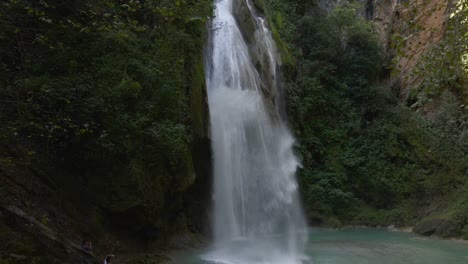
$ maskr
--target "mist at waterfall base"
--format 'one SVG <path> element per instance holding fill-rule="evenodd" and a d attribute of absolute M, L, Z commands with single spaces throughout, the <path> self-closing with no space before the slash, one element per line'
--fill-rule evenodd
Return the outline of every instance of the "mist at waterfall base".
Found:
<path fill-rule="evenodd" d="M 264 97 L 265 88 L 272 94 L 279 96 L 276 69 L 280 62 L 270 33 L 265 25 L 264 19 L 257 15 L 250 0 L 221 0 L 215 2 L 215 16 L 212 22 L 212 29 L 206 57 L 206 75 L 210 116 L 214 179 L 213 196 L 214 209 L 213 222 L 214 244 L 212 248 L 202 254 L 201 258 L 210 263 L 243 264 L 292 264 L 301 263 L 303 258 L 302 249 L 307 237 L 307 230 L 298 197 L 295 173 L 299 163 L 293 152 L 294 139 L 282 121 L 274 101 Z M 255 25 L 255 44 L 249 46 L 245 41 L 234 15 L 235 4 L 243 4 L 249 10 Z M 262 72 L 254 65 L 253 50 L 262 60 Z"/>

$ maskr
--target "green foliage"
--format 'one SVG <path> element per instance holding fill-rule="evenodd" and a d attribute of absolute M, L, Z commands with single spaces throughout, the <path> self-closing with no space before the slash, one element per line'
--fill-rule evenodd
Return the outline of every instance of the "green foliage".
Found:
<path fill-rule="evenodd" d="M 294 131 L 299 141 L 298 151 L 302 157 L 303 167 L 299 173 L 300 186 L 305 202 L 306 212 L 312 222 L 334 223 L 334 216 L 344 222 L 354 220 L 359 223 L 374 225 L 397 223 L 408 224 L 416 217 L 413 201 L 430 201 L 435 197 L 443 197 L 464 185 L 468 165 L 466 144 L 460 144 L 466 137 L 466 117 L 457 105 L 456 100 L 447 99 L 439 114 L 431 120 L 425 119 L 399 103 L 397 98 L 385 88 L 378 85 L 379 75 L 384 63 L 378 40 L 369 23 L 357 15 L 360 6 L 353 4 L 337 5 L 332 12 L 324 17 L 308 15 L 300 16 L 295 20 L 296 34 L 291 42 L 296 44 L 292 49 L 298 60 L 297 71 L 287 76 L 288 111 Z"/>
<path fill-rule="evenodd" d="M 346 165 L 342 161 L 342 153 L 346 150 L 343 145 L 351 133 L 358 129 L 360 125 L 356 119 L 360 112 L 370 115 L 379 110 L 366 105 L 367 109 L 356 109 L 353 105 L 353 101 L 363 101 L 372 96 L 375 89 L 371 89 L 368 85 L 377 69 L 380 58 L 377 42 L 367 23 L 356 17 L 354 6 L 348 7 L 340 6 L 324 19 L 305 15 L 298 22 L 299 33 L 297 40 L 302 51 L 303 58 L 299 65 L 299 71 L 295 82 L 291 83 L 288 90 L 290 115 L 301 145 L 300 149 L 305 169 L 300 172 L 301 186 L 307 202 L 308 213 L 327 215 L 334 214 L 355 202 L 356 198 L 351 188 L 342 188 L 349 184 Z M 359 163 L 349 152 L 347 159 L 348 164 Z"/>
<path fill-rule="evenodd" d="M 419 92 L 419 105 L 423 105 L 434 98 L 440 97 L 443 92 L 447 90 L 456 93 L 463 103 L 468 102 L 468 13 L 468 1 L 462 0 L 457 2 L 456 6 L 450 16 L 444 38 L 436 45 L 423 57 L 422 61 L 411 74 L 414 76 L 426 76 L 418 88 Z"/>
<path fill-rule="evenodd" d="M 288 67 L 294 67 L 295 63 L 293 54 L 291 54 L 292 48 L 291 44 L 295 33 L 294 14 L 298 6 L 297 2 L 293 0 L 289 1 L 273 0 L 254 0 L 255 5 L 264 12 L 269 24 L 268 24 L 277 47 L 281 55 L 282 62 Z"/>
<path fill-rule="evenodd" d="M 204 74 L 193 70 L 199 65 L 205 39 L 205 25 L 212 12 L 212 0 L 142 1 L 135 0 L 123 1 L 100 0 L 96 1 L 70 1 L 65 4 L 58 1 L 23 1 L 10 0 L 0 3 L 0 122 L 0 148 L 10 150 L 6 155 L 12 155 L 19 159 L 27 159 L 38 166 L 52 168 L 53 181 L 72 187 L 59 190 L 67 197 L 78 191 L 73 189 L 73 183 L 79 182 L 84 185 L 81 200 L 90 198 L 110 213 L 132 212 L 138 220 L 137 228 L 147 227 L 168 231 L 162 215 L 181 209 L 182 199 L 167 203 L 174 193 L 185 191 L 194 179 L 191 151 L 193 137 L 201 136 L 200 127 L 195 134 L 193 125 L 205 117 L 197 115 L 192 119 L 191 93 L 198 93 L 203 84 L 193 80 Z M 199 103 L 196 107 L 204 107 Z"/>

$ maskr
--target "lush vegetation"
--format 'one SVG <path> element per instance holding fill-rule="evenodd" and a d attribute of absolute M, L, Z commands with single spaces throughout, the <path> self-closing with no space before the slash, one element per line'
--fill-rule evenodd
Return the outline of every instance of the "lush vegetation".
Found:
<path fill-rule="evenodd" d="M 25 167 L 29 171 L 24 178 L 37 178 L 44 186 L 25 185 L 22 190 L 32 202 L 24 205 L 33 207 L 35 203 L 50 204 L 40 215 L 47 226 L 54 211 L 75 220 L 76 228 L 97 238 L 114 226 L 133 234 L 161 242 L 176 231 L 201 228 L 196 224 L 209 200 L 209 181 L 193 183 L 208 174 L 210 164 L 202 53 L 206 38 L 206 23 L 212 13 L 212 0 L 117 1 L 113 0 L 5 0 L 0 5 L 0 184 L 9 174 L 19 182 Z M 468 118 L 466 112 L 466 26 L 466 1 L 460 1 L 460 8 L 453 14 L 446 37 L 413 73 L 427 77 L 410 97 L 421 97 L 420 104 L 438 97 L 440 105 L 430 116 L 423 116 L 401 103 L 397 94 L 381 84 L 391 66 L 391 59 L 381 46 L 370 23 L 359 16 L 361 6 L 354 4 L 339 5 L 329 14 L 321 13 L 312 0 L 254 0 L 256 6 L 263 10 L 282 55 L 290 124 L 299 142 L 297 150 L 303 166 L 298 175 L 306 212 L 311 223 L 389 225 L 411 225 L 425 217 L 443 218 L 453 222 L 457 233 L 468 235 Z M 15 229 L 0 223 L 0 238 L 10 238 Z M 14 239 L 2 247 L 13 248 L 20 243 Z M 9 189 L 0 187 L 0 198 L 11 197 L 3 194 Z M 1 208 L 9 200 L 0 201 Z"/>
<path fill-rule="evenodd" d="M 212 0 L 142 1 L 113 1 L 109 0 L 71 1 L 52 0 L 30 1 L 7 0 L 0 3 L 0 156 L 4 160 L 32 168 L 55 191 L 56 197 L 47 199 L 60 203 L 59 208 L 79 220 L 87 232 L 97 236 L 103 225 L 120 224 L 134 232 L 141 232 L 150 237 L 164 238 L 167 233 L 187 227 L 187 218 L 180 214 L 184 205 L 184 192 L 196 180 L 192 156 L 196 142 L 204 137 L 206 112 L 204 108 L 202 54 L 205 38 L 205 26 L 212 13 Z"/>
<path fill-rule="evenodd" d="M 432 100 L 436 100 L 447 90 L 451 92 L 457 96 L 466 109 L 466 104 L 468 101 L 468 87 L 467 89 L 468 76 L 468 1 L 464 0 L 459 0 L 451 11 L 449 23 L 447 24 L 446 33 L 443 39 L 426 54 L 416 69 L 412 72 L 411 76 L 424 76 L 421 84 L 413 91 L 411 100 L 416 101 L 416 106 L 422 107 Z"/>
<path fill-rule="evenodd" d="M 437 113 L 430 118 L 422 116 L 400 103 L 398 96 L 380 83 L 389 65 L 387 57 L 372 28 L 372 24 L 359 16 L 361 6 L 354 4 L 337 6 L 330 14 L 321 14 L 310 5 L 307 13 L 303 12 L 305 1 L 291 1 L 287 3 L 271 0 L 268 12 L 277 14 L 271 20 L 278 28 L 284 42 L 289 44 L 289 53 L 293 54 L 296 65 L 286 67 L 289 119 L 299 142 L 298 151 L 302 157 L 303 167 L 300 171 L 299 178 L 307 214 L 311 222 L 335 225 L 354 223 L 376 225 L 411 225 L 428 215 L 437 214 L 456 221 L 459 233 L 468 220 L 466 193 L 466 172 L 468 168 L 467 127 L 467 116 L 456 94 L 443 93 L 444 102 Z M 432 65 L 428 67 L 422 74 L 429 76 Z M 461 86 L 460 80 L 452 80 Z M 427 206 L 437 208 L 428 211 Z"/>

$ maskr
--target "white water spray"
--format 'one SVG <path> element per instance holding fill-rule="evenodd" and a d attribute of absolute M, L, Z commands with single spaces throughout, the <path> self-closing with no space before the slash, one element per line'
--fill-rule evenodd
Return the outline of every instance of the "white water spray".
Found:
<path fill-rule="evenodd" d="M 299 163 L 293 152 L 294 139 L 279 117 L 278 111 L 274 104 L 275 100 L 264 98 L 265 83 L 269 83 L 270 94 L 278 95 L 276 66 L 280 64 L 274 42 L 263 18 L 256 15 L 251 0 L 217 0 L 206 61 L 208 94 L 211 120 L 211 130 L 214 170 L 214 229 L 215 249 L 204 256 L 206 260 L 217 263 L 241 264 L 260 263 L 294 264 L 301 263 L 302 247 L 307 236 L 305 223 L 299 203 L 295 175 Z M 255 23 L 254 46 L 248 46 L 234 16 L 233 8 L 237 1 L 244 1 Z M 261 72 L 255 67 L 252 52 L 263 59 Z"/>

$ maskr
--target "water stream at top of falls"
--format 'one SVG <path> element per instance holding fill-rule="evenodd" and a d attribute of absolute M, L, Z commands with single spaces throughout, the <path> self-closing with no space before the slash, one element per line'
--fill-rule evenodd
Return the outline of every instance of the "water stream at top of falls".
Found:
<path fill-rule="evenodd" d="M 302 262 L 302 249 L 307 237 L 307 229 L 300 205 L 295 174 L 299 163 L 293 151 L 294 139 L 283 122 L 275 105 L 276 98 L 265 98 L 265 89 L 278 98 L 279 94 L 277 67 L 280 63 L 274 42 L 263 18 L 259 16 L 250 0 L 215 0 L 215 16 L 211 24 L 210 39 L 206 54 L 206 75 L 210 113 L 213 160 L 214 186 L 213 192 L 214 208 L 213 230 L 214 236 L 214 249 L 202 257 L 208 261 L 216 263 L 243 264 L 259 263 L 272 264 L 293 264 Z M 238 4 L 243 4 L 254 24 L 254 43 L 248 44 L 237 22 L 234 9 Z M 255 58 L 261 58 L 262 65 L 256 67 Z"/>

